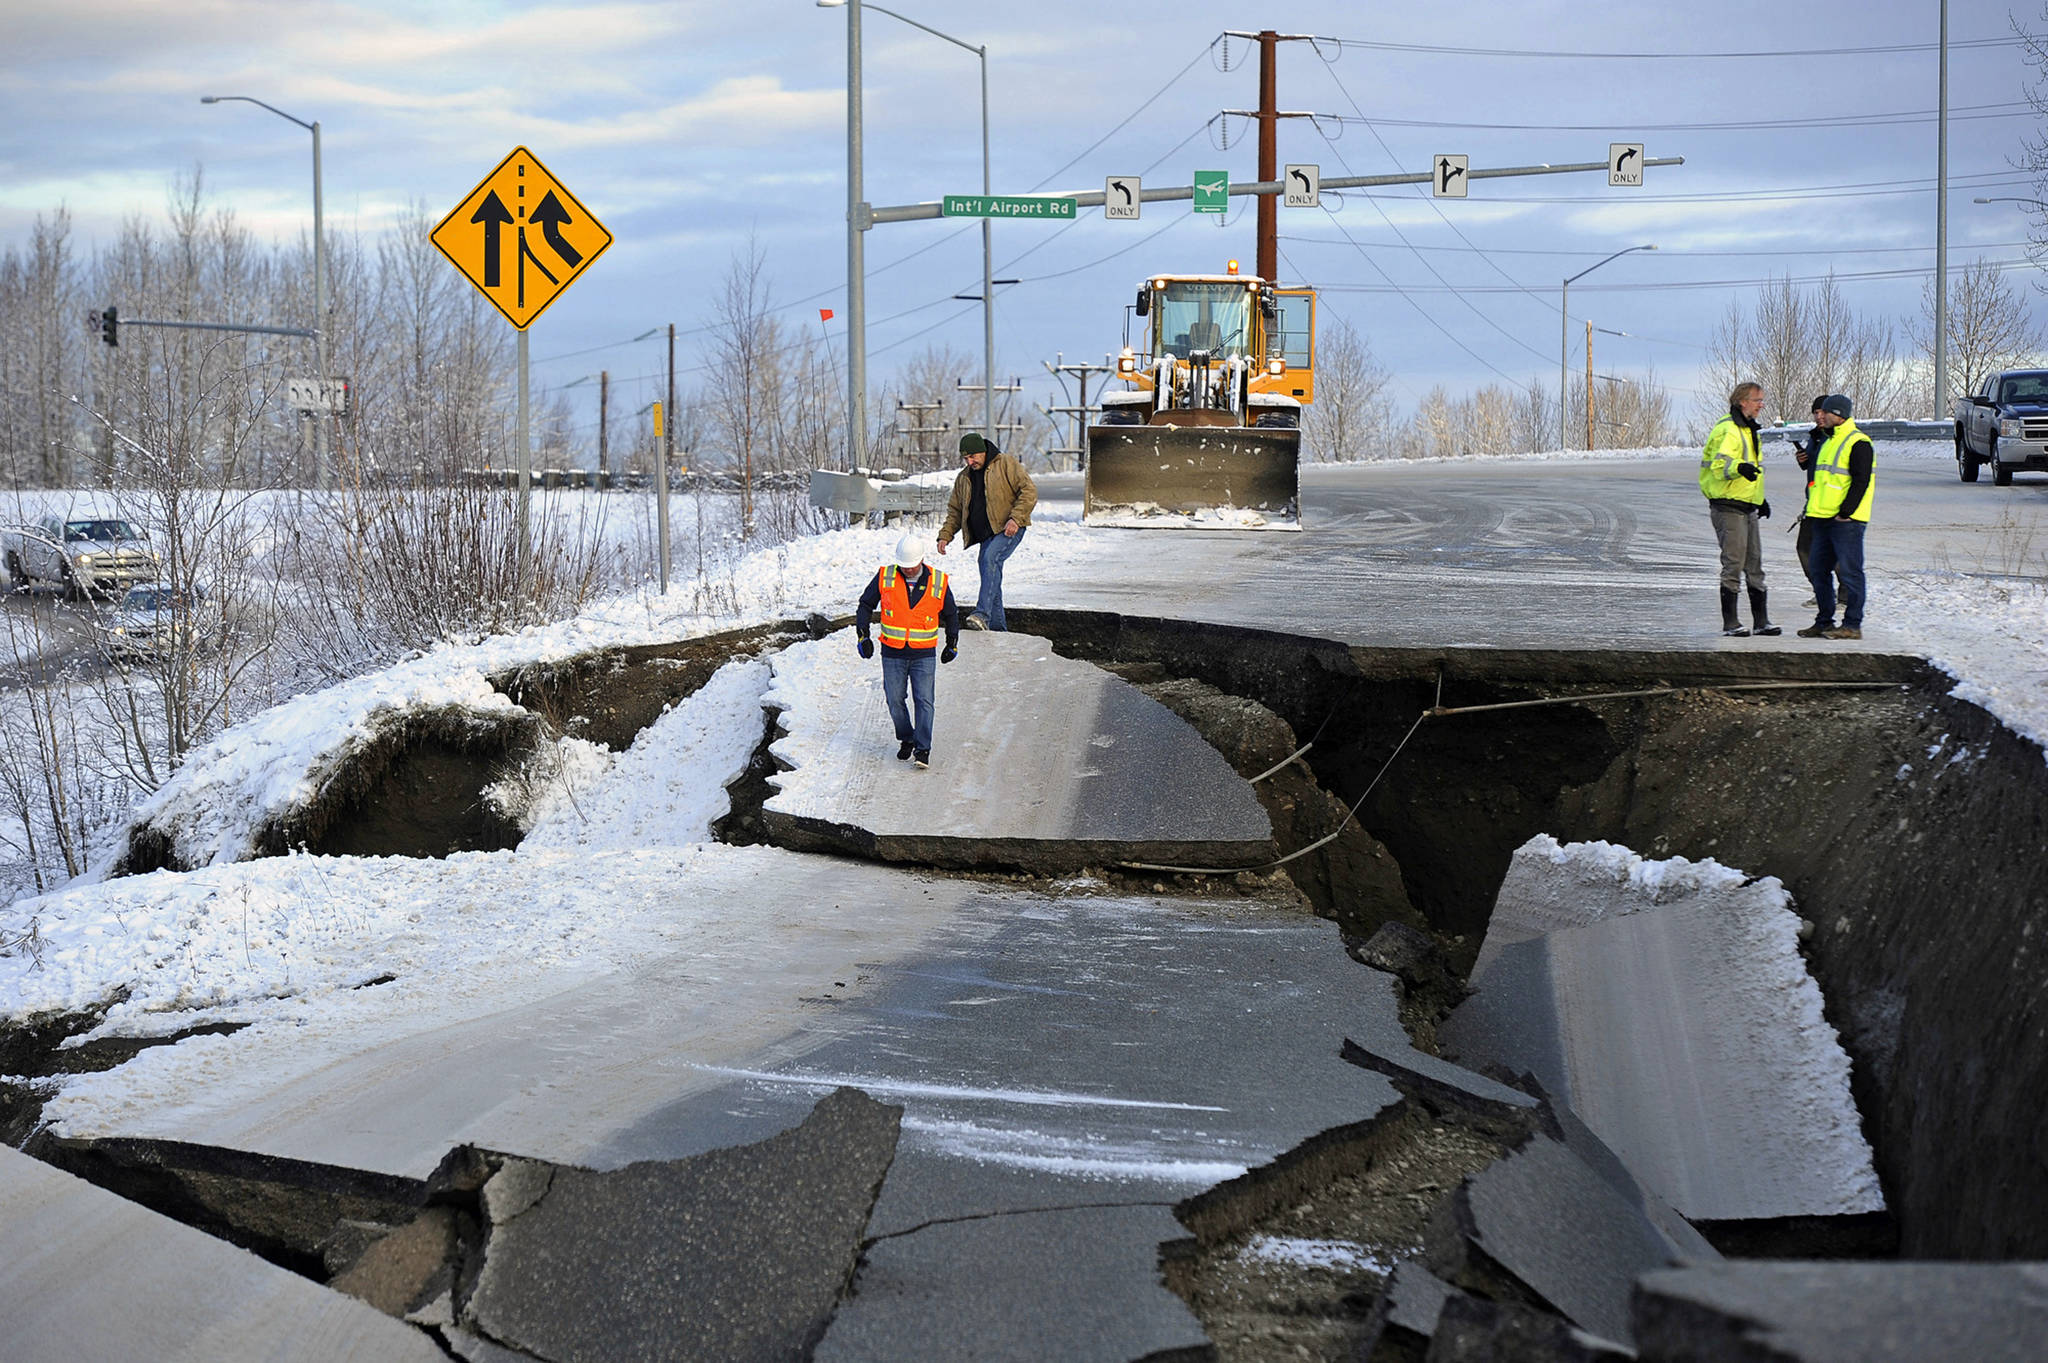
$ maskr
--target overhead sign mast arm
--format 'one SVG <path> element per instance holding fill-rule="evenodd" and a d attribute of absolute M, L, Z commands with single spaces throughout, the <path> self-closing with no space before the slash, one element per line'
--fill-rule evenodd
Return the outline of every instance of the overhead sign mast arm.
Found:
<path fill-rule="evenodd" d="M 1604 161 L 1470 170 L 1465 177 L 1471 180 L 1610 171 L 1610 163 Z M 1425 173 L 1370 176 L 1325 177 L 1319 182 L 1323 191 L 1433 183 L 1434 169 Z M 875 223 L 936 219 L 945 216 L 941 201 L 871 208 L 871 221 Z M 1139 197 L 1142 202 L 1190 200 L 1195 196 L 1193 185 L 1141 188 Z M 1227 194 L 1273 196 L 1285 193 L 1284 181 L 1274 179 L 1229 184 Z M 1106 196 L 1102 189 L 1033 196 L 1071 200 L 1078 208 L 1103 206 Z M 1648 158 L 1642 163 L 1647 167 L 1684 165 L 1684 157 Z"/>

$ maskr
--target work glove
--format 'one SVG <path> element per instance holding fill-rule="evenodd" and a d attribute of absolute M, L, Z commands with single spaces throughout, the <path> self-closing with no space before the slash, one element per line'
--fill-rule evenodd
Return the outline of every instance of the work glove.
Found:
<path fill-rule="evenodd" d="M 866 636 L 859 636 L 856 645 L 859 656 L 863 659 L 871 659 L 875 652 L 875 646 L 872 640 Z"/>
<path fill-rule="evenodd" d="M 949 645 L 941 649 L 939 660 L 941 664 L 950 664 L 957 656 L 957 648 Z"/>
<path fill-rule="evenodd" d="M 1759 519 L 1769 519 L 1771 515 L 1771 508 L 1768 499 L 1761 501 L 1758 513 Z"/>
<path fill-rule="evenodd" d="M 1747 480 L 1756 480 L 1760 472 L 1758 465 L 1745 461 L 1736 465 L 1736 471 L 1739 476 Z"/>

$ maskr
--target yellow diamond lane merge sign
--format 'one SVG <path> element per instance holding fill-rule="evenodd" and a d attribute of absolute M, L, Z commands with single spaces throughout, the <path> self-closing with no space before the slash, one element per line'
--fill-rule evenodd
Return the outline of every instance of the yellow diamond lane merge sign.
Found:
<path fill-rule="evenodd" d="M 523 146 L 515 148 L 430 234 L 431 241 L 515 327 L 524 331 L 613 241 L 611 233 Z"/>

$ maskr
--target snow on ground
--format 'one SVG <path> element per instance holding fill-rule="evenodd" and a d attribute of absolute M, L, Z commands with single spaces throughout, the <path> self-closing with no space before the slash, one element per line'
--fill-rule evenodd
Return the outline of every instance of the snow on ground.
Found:
<path fill-rule="evenodd" d="M 1339 1271 L 1363 1270 L 1382 1275 L 1391 1274 L 1396 1261 L 1382 1258 L 1366 1246 L 1352 1241 L 1273 1236 L 1262 1234 L 1254 1237 L 1241 1248 L 1237 1258 L 1248 1263 L 1265 1263 Z"/>
<path fill-rule="evenodd" d="M 284 856 L 183 873 L 159 872 L 67 889 L 29 903 L 40 923 L 40 951 L 0 957 L 0 995 L 15 1016 L 77 1011 L 109 1000 L 117 987 L 128 991 L 95 1034 L 156 1035 L 207 1022 L 280 1020 L 297 1027 L 328 1011 L 366 1017 L 440 995 L 457 1010 L 560 968 L 611 966 L 638 956 L 649 942 L 686 934 L 689 918 L 674 911 L 675 878 L 742 851 L 713 844 L 592 852 L 582 849 L 457 854 L 444 859 Z M 365 990 L 365 983 L 388 975 L 394 982 Z"/>

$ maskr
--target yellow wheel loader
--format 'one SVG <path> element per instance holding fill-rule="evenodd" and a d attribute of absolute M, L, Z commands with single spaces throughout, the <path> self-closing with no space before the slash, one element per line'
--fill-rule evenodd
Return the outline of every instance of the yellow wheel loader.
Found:
<path fill-rule="evenodd" d="M 1099 421 L 1089 428 L 1084 481 L 1084 523 L 1099 525 L 1231 529 L 1300 529 L 1298 461 L 1302 410 L 1313 400 L 1314 291 L 1239 274 L 1236 260 L 1223 275 L 1156 275 L 1139 286 L 1134 312 L 1147 323 L 1143 349 L 1126 344 L 1116 367 L 1127 388 L 1104 393 Z"/>

